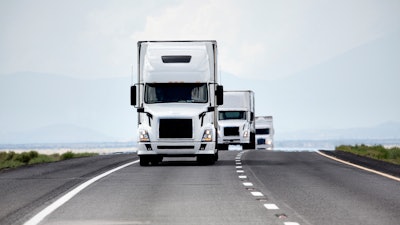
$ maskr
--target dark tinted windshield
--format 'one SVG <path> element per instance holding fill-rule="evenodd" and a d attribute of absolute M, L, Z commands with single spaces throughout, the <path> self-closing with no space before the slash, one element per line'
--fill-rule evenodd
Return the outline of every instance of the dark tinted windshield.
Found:
<path fill-rule="evenodd" d="M 256 134 L 263 134 L 268 135 L 270 133 L 270 129 L 268 128 L 265 128 L 261 129 L 256 129 Z"/>
<path fill-rule="evenodd" d="M 161 83 L 159 84 L 147 84 L 145 87 L 145 103 L 151 104 L 154 103 L 169 103 L 173 102 L 196 103 L 206 103 L 208 98 L 207 84 L 195 83 Z"/>
<path fill-rule="evenodd" d="M 219 120 L 224 120 L 237 119 L 244 120 L 246 119 L 246 115 L 245 111 L 220 111 L 219 114 Z"/>

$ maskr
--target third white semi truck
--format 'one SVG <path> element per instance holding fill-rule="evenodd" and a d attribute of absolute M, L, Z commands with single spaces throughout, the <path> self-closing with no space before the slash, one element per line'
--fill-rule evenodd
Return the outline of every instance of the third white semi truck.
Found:
<path fill-rule="evenodd" d="M 257 116 L 256 119 L 256 149 L 260 149 L 273 150 L 274 146 L 273 138 L 274 134 L 273 121 L 273 117 L 271 116 Z"/>
<path fill-rule="evenodd" d="M 241 145 L 245 149 L 255 149 L 255 105 L 254 92 L 250 90 L 240 90 L 236 91 L 224 91 L 224 104 L 218 108 L 219 131 L 218 144 L 218 148 L 222 150 L 227 150 L 230 145 Z"/>
<path fill-rule="evenodd" d="M 223 88 L 218 83 L 217 60 L 217 41 L 138 41 L 138 79 L 136 84 L 131 87 L 131 104 L 137 108 L 138 116 L 138 154 L 141 166 L 154 165 L 162 161 L 163 157 L 196 157 L 200 163 L 212 164 L 218 160 L 217 137 L 218 122 L 217 117 L 217 106 L 223 104 Z"/>

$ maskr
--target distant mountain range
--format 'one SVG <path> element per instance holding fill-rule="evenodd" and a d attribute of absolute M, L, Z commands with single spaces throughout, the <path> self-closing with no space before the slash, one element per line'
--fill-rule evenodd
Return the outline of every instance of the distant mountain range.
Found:
<path fill-rule="evenodd" d="M 375 40 L 297 74 L 278 80 L 261 80 L 242 78 L 222 72 L 221 80 L 225 90 L 236 90 L 250 89 L 255 92 L 256 106 L 256 116 L 273 115 L 277 139 L 285 140 L 309 139 L 314 140 L 331 139 L 400 138 L 400 106 L 399 102 L 400 94 L 400 41 L 400 32 L 396 32 L 391 35 Z M 126 141 L 135 139 L 137 113 L 130 103 L 131 77 L 90 80 L 77 79 L 62 75 L 25 72 L 9 74 L 0 74 L 0 144 L 45 142 L 50 143 L 61 142 Z"/>
<path fill-rule="evenodd" d="M 340 129 L 332 129 L 310 130 L 301 130 L 281 133 L 277 131 L 275 138 L 279 140 L 352 140 L 373 139 L 377 140 L 378 139 L 382 140 L 386 139 L 390 140 L 397 139 L 400 141 L 400 122 L 387 122 L 377 126 L 369 127 L 358 128 Z"/>
<path fill-rule="evenodd" d="M 24 72 L 0 76 L 0 122 L 1 126 L 0 135 L 0 143 L 64 142 L 91 141 L 122 141 L 132 139 L 136 128 L 136 112 L 130 104 L 130 77 L 93 80 L 82 80 L 54 74 L 45 74 Z"/>
<path fill-rule="evenodd" d="M 0 136 L 0 143 L 3 144 L 35 143 L 77 143 L 94 142 L 98 142 L 115 141 L 115 139 L 98 132 L 91 129 L 81 127 L 69 124 L 58 124 L 30 130 L 18 132 L 7 133 Z"/>

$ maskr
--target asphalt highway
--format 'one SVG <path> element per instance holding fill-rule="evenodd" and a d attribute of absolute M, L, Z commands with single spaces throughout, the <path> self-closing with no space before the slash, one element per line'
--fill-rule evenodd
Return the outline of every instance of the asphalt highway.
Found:
<path fill-rule="evenodd" d="M 193 158 L 167 158 L 158 166 L 140 167 L 135 154 L 102 156 L 93 157 L 0 172 L 0 224 L 23 224 L 56 201 L 80 187 L 80 185 L 97 177 L 97 179 L 80 190 L 73 196 L 46 214 L 39 224 L 203 224 L 276 224 L 285 225 L 310 224 L 397 224 L 400 219 L 400 182 L 328 159 L 314 152 L 251 151 L 220 151 L 220 160 L 214 165 L 198 165 Z M 105 175 L 104 173 L 119 166 L 125 166 Z"/>

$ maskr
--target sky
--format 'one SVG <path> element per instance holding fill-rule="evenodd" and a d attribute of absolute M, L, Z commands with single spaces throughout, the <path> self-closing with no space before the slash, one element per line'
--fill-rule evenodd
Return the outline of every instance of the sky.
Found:
<path fill-rule="evenodd" d="M 16 0 L 12 1 L 0 0 L 0 76 L 20 72 L 28 72 L 58 74 L 81 79 L 95 79 L 129 77 L 136 67 L 136 43 L 140 40 L 217 40 L 219 53 L 219 69 L 224 73 L 230 74 L 239 79 L 270 82 L 292 79 L 359 47 L 400 31 L 400 0 L 338 0 L 334 1 L 314 0 L 288 0 L 284 1 L 258 0 L 204 0 L 200 1 L 190 0 L 119 0 L 115 1 L 105 0 Z M 392 72 L 400 75 L 400 69 Z M 394 79 L 388 79 L 389 84 Z"/>
<path fill-rule="evenodd" d="M 271 80 L 293 75 L 356 47 L 394 31 L 400 29 L 400 2 L 396 0 L 352 0 L 326 1 L 308 0 L 304 1 L 228 0 L 181 1 L 175 0 L 150 1 L 146 0 L 125 1 L 89 0 L 56 1 L 50 0 L 18 0 L 14 1 L 0 0 L 0 25 L 1 29 L 0 44 L 0 74 L 22 71 L 30 71 L 62 74 L 82 78 L 95 79 L 101 77 L 129 76 L 136 57 L 136 41 L 141 40 L 164 40 L 213 39 L 219 42 L 220 69 L 240 77 L 255 78 Z"/>

